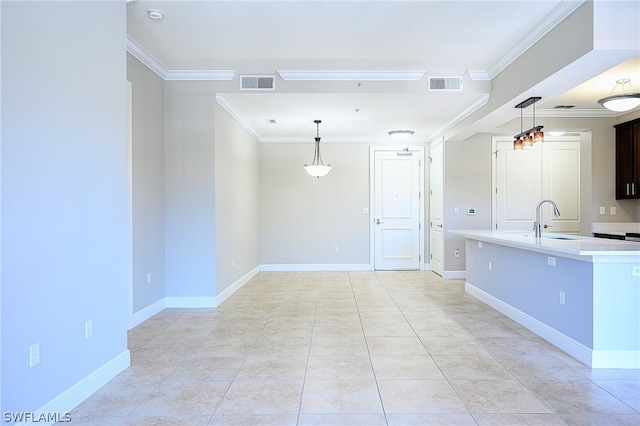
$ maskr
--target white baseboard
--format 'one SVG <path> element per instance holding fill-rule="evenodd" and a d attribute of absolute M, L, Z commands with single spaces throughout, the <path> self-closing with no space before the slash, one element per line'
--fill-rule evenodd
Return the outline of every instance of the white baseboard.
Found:
<path fill-rule="evenodd" d="M 465 285 L 465 291 L 528 329 L 570 355 L 592 368 L 592 350 L 580 343 L 560 332 L 544 323 L 513 307 L 467 282 Z"/>
<path fill-rule="evenodd" d="M 164 298 L 134 313 L 132 318 L 132 322 L 129 329 L 131 329 L 142 323 L 160 312 L 166 308 L 166 302 Z"/>
<path fill-rule="evenodd" d="M 465 279 L 466 277 L 466 271 L 443 271 L 443 278 L 448 279 Z"/>
<path fill-rule="evenodd" d="M 166 308 L 212 308 L 217 307 L 217 302 L 216 297 L 205 296 L 199 297 L 167 297 L 164 299 Z"/>
<path fill-rule="evenodd" d="M 213 308 L 217 307 L 243 286 L 252 278 L 260 272 L 260 267 L 258 266 L 248 272 L 228 287 L 215 297 L 166 297 L 164 300 L 164 304 L 166 308 Z"/>
<path fill-rule="evenodd" d="M 35 413 L 59 413 L 62 415 L 69 412 L 92 395 L 99 389 L 115 377 L 121 372 L 130 366 L 130 354 L 129 350 L 125 350 L 105 364 L 76 383 L 59 395 L 39 408 Z M 38 421 L 37 423 L 33 422 L 27 424 L 45 424 Z M 47 424 L 54 424 L 54 422 L 46 423 Z"/>
<path fill-rule="evenodd" d="M 594 350 L 592 353 L 592 368 L 631 369 L 640 369 L 640 351 L 604 351 Z"/>
<path fill-rule="evenodd" d="M 499 311 L 530 330 L 557 347 L 592 368 L 629 369 L 640 369 L 640 351 L 626 351 L 594 350 L 580 343 L 551 327 L 511 306 L 467 282 L 465 286 L 465 291 L 480 300 Z"/>
<path fill-rule="evenodd" d="M 256 267 L 244 275 L 216 296 L 216 306 L 218 306 L 224 302 L 228 298 L 243 286 L 256 275 L 260 272 L 260 266 L 256 266 Z"/>
<path fill-rule="evenodd" d="M 260 266 L 260 271 L 267 272 L 299 272 L 322 271 L 368 271 L 372 270 L 370 264 L 264 264 Z"/>

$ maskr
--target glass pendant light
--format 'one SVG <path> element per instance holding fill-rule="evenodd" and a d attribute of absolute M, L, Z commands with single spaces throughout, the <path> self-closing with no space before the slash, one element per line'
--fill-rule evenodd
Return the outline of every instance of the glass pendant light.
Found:
<path fill-rule="evenodd" d="M 320 150 L 319 143 L 320 145 L 319 126 L 322 120 L 314 120 L 314 123 L 316 123 L 317 129 L 317 134 L 315 138 L 315 149 L 313 161 L 311 165 L 304 164 L 304 167 L 308 174 L 312 176 L 317 178 L 322 177 L 328 174 L 331 169 L 331 165 L 325 165 L 321 159 Z"/>
<path fill-rule="evenodd" d="M 535 103 L 541 99 L 541 97 L 531 97 L 515 106 L 515 107 L 520 109 L 520 128 L 521 132 L 517 135 L 514 136 L 514 149 L 532 149 L 534 144 L 544 142 L 544 134 L 542 130 L 543 126 L 536 125 L 535 120 Z M 523 109 L 533 105 L 533 127 L 525 131 L 522 130 L 523 114 Z"/>
<path fill-rule="evenodd" d="M 598 100 L 598 104 L 612 111 L 619 112 L 625 112 L 640 106 L 640 93 L 635 93 L 625 94 L 625 85 L 629 85 L 633 90 L 633 86 L 631 86 L 629 78 L 624 78 L 616 81 L 612 94 L 618 86 L 621 86 L 622 93 L 617 95 L 612 95 Z"/>

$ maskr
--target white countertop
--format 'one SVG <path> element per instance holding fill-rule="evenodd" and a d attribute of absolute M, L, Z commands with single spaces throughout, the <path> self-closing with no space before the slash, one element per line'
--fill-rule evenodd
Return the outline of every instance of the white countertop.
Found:
<path fill-rule="evenodd" d="M 508 246 L 551 254 L 575 256 L 630 256 L 633 260 L 633 256 L 637 256 L 640 263 L 640 242 L 608 239 L 581 236 L 543 233 L 542 238 L 536 238 L 533 231 L 517 230 L 502 231 L 494 230 L 454 230 L 449 232 L 467 237 L 471 239 L 495 243 Z"/>

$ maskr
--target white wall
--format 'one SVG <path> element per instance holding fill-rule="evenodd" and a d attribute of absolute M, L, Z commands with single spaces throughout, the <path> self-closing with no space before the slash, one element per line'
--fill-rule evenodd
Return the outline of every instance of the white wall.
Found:
<path fill-rule="evenodd" d="M 165 185 L 164 174 L 165 170 L 164 139 L 164 81 L 131 55 L 127 55 L 127 78 L 132 84 L 132 171 L 133 193 L 133 311 L 136 312 L 164 298 L 165 294 L 164 268 L 165 264 Z M 151 283 L 147 283 L 147 276 L 151 273 Z"/>
<path fill-rule="evenodd" d="M 302 166 L 312 163 L 314 150 L 312 131 L 309 143 L 264 143 L 260 145 L 260 263 L 264 265 L 278 264 L 283 265 L 297 264 L 301 265 L 318 264 L 369 264 L 369 215 L 362 215 L 362 208 L 369 207 L 369 144 L 321 143 L 321 152 L 325 164 L 331 164 L 333 168 L 327 176 L 320 178 L 310 177 Z M 333 251 L 333 245 L 338 245 L 338 252 Z"/>
<path fill-rule="evenodd" d="M 216 295 L 219 295 L 242 277 L 259 268 L 258 241 L 258 226 L 260 211 L 258 199 L 259 179 L 258 142 L 237 123 L 222 107 L 218 106 L 216 111 L 215 124 L 215 185 L 216 241 L 217 251 L 215 260 L 217 265 L 216 286 Z"/>
<path fill-rule="evenodd" d="M 125 52 L 126 19 L 124 2 L 2 2 L 2 303 L 2 411 L 35 411 L 112 361 L 119 359 L 128 366 L 126 297 L 131 275 L 131 237 L 127 169 L 127 136 L 125 111 L 127 98 Z M 29 345 L 40 343 L 40 364 L 29 369 Z M 85 339 L 85 320 L 93 319 L 93 337 Z M 72 399 L 55 408 L 69 410 Z"/>
<path fill-rule="evenodd" d="M 213 83 L 204 81 L 166 81 L 165 86 L 165 159 L 165 281 L 167 297 L 216 297 L 215 173 L 215 117 L 216 105 Z"/>
<path fill-rule="evenodd" d="M 444 260 L 444 269 L 448 272 L 457 272 L 465 270 L 465 238 L 459 235 L 449 234 L 447 230 L 478 229 L 490 229 L 492 216 L 491 193 L 491 160 L 492 134 L 479 134 L 462 142 L 445 142 L 444 189 L 444 227 L 445 231 Z M 476 215 L 467 215 L 467 208 L 476 208 Z M 456 249 L 460 249 L 460 257 L 456 258 L 454 254 Z M 455 215 L 455 208 L 459 208 L 459 213 Z"/>

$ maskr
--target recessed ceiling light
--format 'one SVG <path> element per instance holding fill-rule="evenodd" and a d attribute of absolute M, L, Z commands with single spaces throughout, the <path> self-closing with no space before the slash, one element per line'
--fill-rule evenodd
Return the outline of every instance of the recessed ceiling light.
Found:
<path fill-rule="evenodd" d="M 267 119 L 267 122 L 270 124 L 277 124 L 277 123 L 276 119 Z"/>
<path fill-rule="evenodd" d="M 155 9 L 151 9 L 147 10 L 148 17 L 154 20 L 162 20 L 164 17 L 164 15 L 162 11 Z"/>

